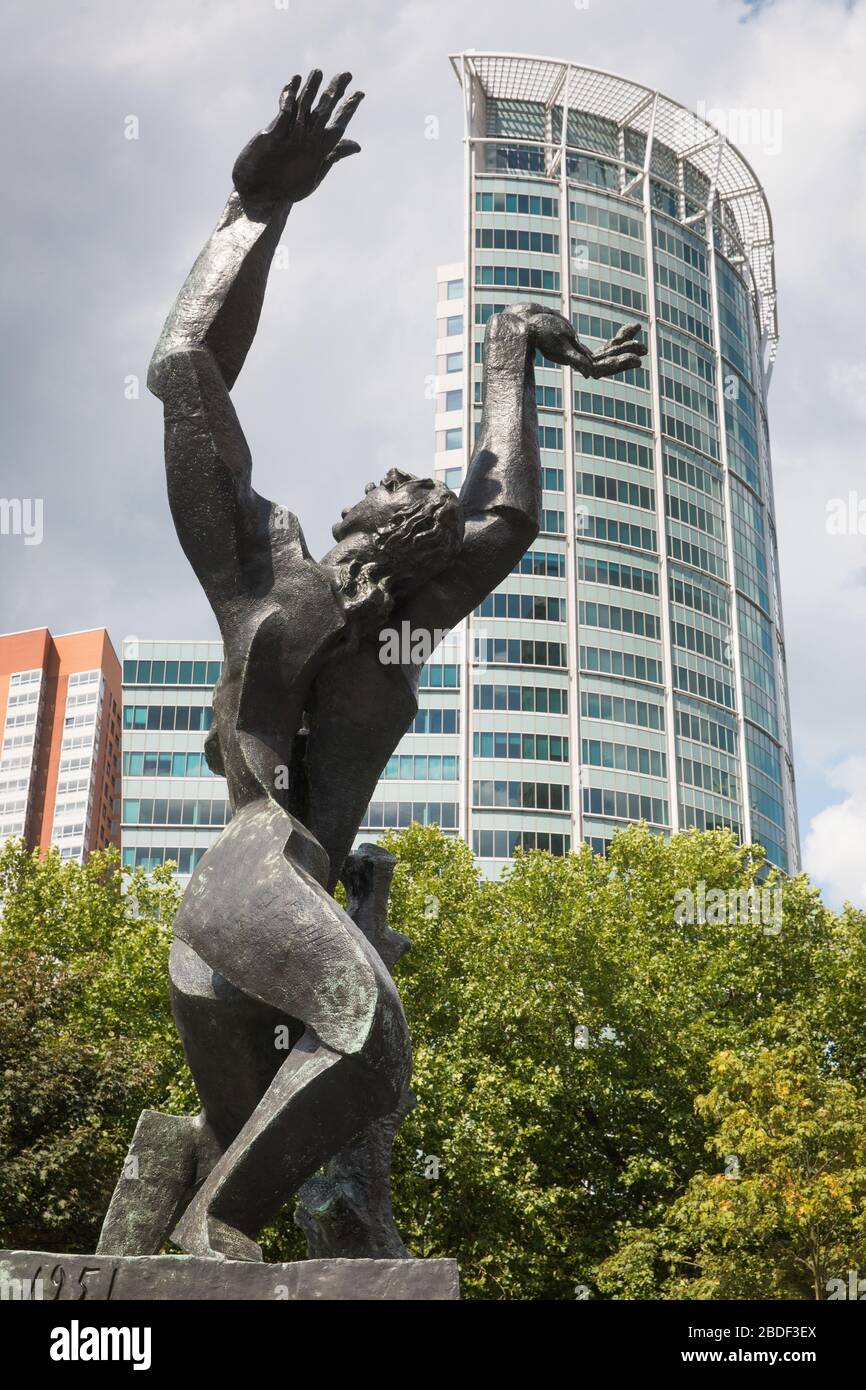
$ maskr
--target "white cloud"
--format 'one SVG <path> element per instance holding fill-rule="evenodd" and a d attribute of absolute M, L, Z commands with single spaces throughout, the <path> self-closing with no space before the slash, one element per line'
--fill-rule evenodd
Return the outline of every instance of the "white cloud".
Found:
<path fill-rule="evenodd" d="M 804 846 L 804 867 L 822 888 L 832 905 L 839 907 L 846 899 L 858 906 L 866 906 L 866 757 L 855 757 L 847 760 L 830 774 L 829 780 L 846 794 L 844 798 L 813 815 Z"/>
<path fill-rule="evenodd" d="M 840 361 L 831 364 L 828 374 L 828 382 L 831 390 L 840 407 L 862 418 L 866 418 L 866 360 L 862 360 Z"/>

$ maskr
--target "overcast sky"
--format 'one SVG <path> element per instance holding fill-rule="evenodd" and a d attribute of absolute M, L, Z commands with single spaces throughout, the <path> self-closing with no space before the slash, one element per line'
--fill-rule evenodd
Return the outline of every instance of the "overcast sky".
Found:
<path fill-rule="evenodd" d="M 774 216 L 782 341 L 769 400 L 801 829 L 806 866 L 836 903 L 845 895 L 866 906 L 866 535 L 827 532 L 828 501 L 865 496 L 866 356 L 862 328 L 866 210 L 866 24 L 864 4 L 841 0 L 530 0 L 102 0 L 5 0 L 0 28 L 4 213 L 1 497 L 43 499 L 43 543 L 0 535 L 0 632 L 45 625 L 57 632 L 107 625 L 118 647 L 125 635 L 189 638 L 216 635 L 213 618 L 173 536 L 162 478 L 161 409 L 142 387 L 149 355 L 168 307 L 224 204 L 234 157 L 250 135 L 270 119 L 281 86 L 295 71 L 351 69 L 367 97 L 351 129 L 363 146 L 288 221 L 288 267 L 273 273 L 260 335 L 234 395 L 254 455 L 256 487 L 298 512 L 313 550 L 326 549 L 331 523 L 369 480 L 395 465 L 424 473 L 432 462 L 432 407 L 423 390 L 432 362 L 435 265 L 460 258 L 462 221 L 461 102 L 447 54 L 469 48 L 541 54 L 620 72 L 695 108 L 763 112 L 764 135 L 743 147 L 766 189 Z M 127 399 L 130 376 L 143 382 L 139 399 Z M 428 139 L 430 115 L 438 118 L 439 139 Z"/>

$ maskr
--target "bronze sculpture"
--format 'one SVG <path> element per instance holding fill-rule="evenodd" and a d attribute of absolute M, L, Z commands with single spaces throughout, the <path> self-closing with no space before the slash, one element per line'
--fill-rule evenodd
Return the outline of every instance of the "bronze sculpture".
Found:
<path fill-rule="evenodd" d="M 459 498 L 441 483 L 393 469 L 333 526 L 335 545 L 319 562 L 311 557 L 295 515 L 253 491 L 249 452 L 229 395 L 255 335 L 272 257 L 292 206 L 313 192 L 333 165 L 360 148 L 343 134 L 363 95 L 344 97 L 351 75 L 336 77 L 315 105 L 321 72 L 285 87 L 275 121 L 248 143 L 234 166 L 234 192 L 170 313 L 150 365 L 149 388 L 164 402 L 167 488 L 178 536 L 216 614 L 225 644 L 225 668 L 214 693 L 214 728 L 206 746 L 209 763 L 228 783 L 233 819 L 194 873 L 177 917 L 170 969 L 173 1010 L 203 1107 L 197 1119 L 144 1112 L 131 1149 L 143 1162 L 142 1181 L 120 1180 L 102 1233 L 100 1253 L 139 1255 L 157 1252 L 169 1236 L 191 1255 L 260 1260 L 257 1233 L 328 1162 L 335 1219 L 318 1225 L 306 1210 L 313 1252 L 381 1257 L 406 1255 L 390 1214 L 387 1150 L 409 1102 L 410 1045 L 403 1010 L 388 968 L 405 943 L 384 924 L 390 857 L 372 847 L 351 855 L 357 829 L 385 764 L 416 714 L 419 667 L 382 661 L 380 639 L 385 629 L 449 630 L 507 577 L 539 530 L 541 491 L 534 371 L 536 353 L 591 378 L 635 368 L 646 349 L 636 341 L 638 326 L 626 327 L 597 355 L 581 346 L 568 319 L 541 304 L 515 304 L 488 320 L 484 348 L 484 407 L 480 433 Z M 356 894 L 345 913 L 332 896 L 341 877 Z"/>

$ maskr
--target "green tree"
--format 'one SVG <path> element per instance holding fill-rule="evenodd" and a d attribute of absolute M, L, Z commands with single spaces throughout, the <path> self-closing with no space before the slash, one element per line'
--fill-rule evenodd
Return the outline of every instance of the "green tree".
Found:
<path fill-rule="evenodd" d="M 501 884 L 480 882 L 466 848 L 434 831 L 415 827 L 386 841 L 399 858 L 392 896 L 392 923 L 413 938 L 414 949 L 397 968 L 414 1038 L 416 1108 L 404 1125 L 396 1145 L 396 1210 L 410 1246 L 423 1255 L 457 1254 L 469 1297 L 569 1298 L 579 1289 L 603 1293 L 594 1273 L 618 1248 L 624 1230 L 651 1231 L 698 1173 L 713 1173 L 706 1150 L 716 1117 L 695 1102 L 712 1087 L 717 1054 L 756 1055 L 773 1044 L 776 1012 L 784 1007 L 817 1020 L 827 1009 L 819 981 L 830 976 L 841 993 L 855 989 L 834 946 L 839 930 L 812 887 L 802 878 L 784 884 L 782 916 L 756 922 L 741 913 L 677 913 L 679 890 L 772 891 L 780 886 L 766 873 L 761 851 L 738 846 L 730 833 L 684 834 L 667 843 L 636 826 L 617 837 L 606 861 L 584 849 L 564 860 L 537 853 L 519 857 Z"/>
<path fill-rule="evenodd" d="M 103 1217 L 141 1108 L 168 1101 L 185 1064 L 168 1009 L 166 978 L 171 921 L 180 895 L 169 870 L 157 871 L 150 880 L 141 872 L 126 876 L 125 893 L 115 853 L 94 854 L 85 866 L 62 862 L 56 852 L 42 858 L 13 840 L 0 851 L 0 1241 L 25 1248 L 93 1250 Z"/>
<path fill-rule="evenodd" d="M 397 856 L 390 921 L 414 943 L 396 969 L 414 1040 L 416 1105 L 397 1138 L 394 1157 L 395 1212 L 408 1244 L 419 1256 L 457 1256 L 466 1297 L 527 1299 L 577 1296 L 674 1298 L 811 1297 L 823 1280 L 863 1267 L 864 995 L 866 916 L 850 909 L 836 918 L 803 876 L 779 885 L 756 848 L 739 846 L 730 833 L 685 833 L 667 843 L 638 825 L 617 836 L 606 860 L 584 848 L 563 860 L 539 853 L 518 856 L 501 882 L 483 881 L 466 846 L 436 829 L 416 826 L 384 840 Z M 83 868 L 10 847 L 0 852 L 0 1239 L 39 1248 L 91 1249 L 140 1109 L 193 1110 L 194 1094 L 170 1015 L 166 977 L 170 922 L 179 896 L 169 872 L 123 878 L 114 859 L 97 855 Z M 263 1242 L 270 1258 L 298 1258 L 302 1244 L 288 1210 Z M 781 912 L 755 919 L 741 906 L 754 889 L 781 893 Z M 740 1177 L 723 1176 L 731 1154 Z"/>
<path fill-rule="evenodd" d="M 696 1172 L 685 1190 L 651 1227 L 624 1229 L 618 1251 L 599 1268 L 598 1280 L 603 1291 L 625 1298 L 702 1299 L 826 1299 L 830 1281 L 866 1267 L 866 1101 L 849 1082 L 827 1067 L 826 1053 L 805 1032 L 799 1021 L 789 1024 L 781 1015 L 777 1021 L 778 1042 L 748 1057 L 724 1050 L 711 1061 L 712 1088 L 697 1100 L 697 1112 L 713 1125 L 707 1148 L 716 1160 L 716 1172 Z"/>

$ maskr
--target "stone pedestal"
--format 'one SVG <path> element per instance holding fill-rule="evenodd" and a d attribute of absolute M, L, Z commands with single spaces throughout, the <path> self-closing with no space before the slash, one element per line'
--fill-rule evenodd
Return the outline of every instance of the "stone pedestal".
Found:
<path fill-rule="evenodd" d="M 181 1255 L 149 1256 L 114 1256 L 50 1253 L 34 1251 L 0 1251 L 0 1299 L 129 1301 L 301 1301 L 324 1300 L 387 1301 L 459 1300 L 458 1270 L 455 1260 L 379 1259 L 317 1259 L 283 1264 L 220 1260 Z"/>

